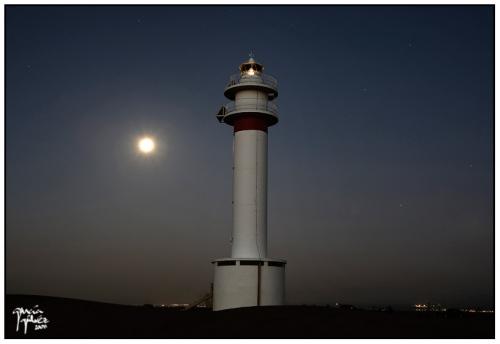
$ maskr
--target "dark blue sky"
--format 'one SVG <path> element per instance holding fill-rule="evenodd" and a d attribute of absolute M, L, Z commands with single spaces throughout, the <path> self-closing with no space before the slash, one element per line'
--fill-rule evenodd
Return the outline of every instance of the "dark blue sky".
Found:
<path fill-rule="evenodd" d="M 210 260 L 230 254 L 232 173 L 232 130 L 215 119 L 227 80 L 251 50 L 279 82 L 280 123 L 269 129 L 269 255 L 287 259 L 287 297 L 289 303 L 407 304 L 428 301 L 451 305 L 493 305 L 493 6 L 230 6 L 6 6 L 6 138 L 7 292 L 51 295 L 125 303 L 191 302 L 208 290 L 213 275 Z M 135 153 L 136 138 L 145 133 L 157 137 L 158 153 L 147 159 Z"/>

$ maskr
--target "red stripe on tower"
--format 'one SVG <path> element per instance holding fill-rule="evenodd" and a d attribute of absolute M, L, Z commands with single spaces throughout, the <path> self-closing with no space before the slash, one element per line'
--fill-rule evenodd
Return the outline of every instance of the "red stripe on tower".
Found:
<path fill-rule="evenodd" d="M 248 114 L 250 115 L 239 116 L 234 120 L 232 124 L 234 128 L 234 132 L 245 130 L 259 130 L 263 131 L 267 133 L 267 129 L 270 124 L 268 119 L 263 116 L 258 116 Z"/>

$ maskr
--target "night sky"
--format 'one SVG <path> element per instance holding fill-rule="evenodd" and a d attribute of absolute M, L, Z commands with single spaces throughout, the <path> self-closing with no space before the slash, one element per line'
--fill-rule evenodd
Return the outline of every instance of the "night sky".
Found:
<path fill-rule="evenodd" d="M 191 302 L 209 290 L 213 275 L 211 260 L 229 256 L 232 221 L 232 127 L 218 123 L 214 115 L 226 100 L 222 93 L 228 78 L 251 52 L 279 82 L 280 122 L 269 130 L 269 256 L 288 259 L 286 275 L 287 301 L 292 304 L 410 304 L 428 301 L 451 306 L 493 306 L 493 44 L 494 6 L 269 6 L 6 6 L 6 292 L 68 297 L 129 304 Z M 136 138 L 146 134 L 157 138 L 158 150 L 148 158 L 137 153 Z"/>

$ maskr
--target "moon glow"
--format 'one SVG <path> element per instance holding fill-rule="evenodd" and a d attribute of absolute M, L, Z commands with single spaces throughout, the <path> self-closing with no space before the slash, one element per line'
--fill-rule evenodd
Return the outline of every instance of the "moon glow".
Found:
<path fill-rule="evenodd" d="M 142 137 L 138 142 L 138 148 L 141 153 L 146 154 L 150 154 L 154 151 L 155 147 L 155 143 L 153 139 L 149 137 Z"/>

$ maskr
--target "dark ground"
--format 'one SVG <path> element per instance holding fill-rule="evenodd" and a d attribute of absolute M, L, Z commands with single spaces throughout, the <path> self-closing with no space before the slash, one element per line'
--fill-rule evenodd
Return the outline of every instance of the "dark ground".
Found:
<path fill-rule="evenodd" d="M 5 338 L 494 338 L 494 314 L 451 312 L 447 313 L 393 312 L 384 312 L 361 310 L 341 310 L 329 307 L 309 306 L 285 306 L 244 308 L 215 312 L 205 309 L 196 309 L 185 311 L 175 309 L 120 305 L 70 299 L 40 296 L 6 295 Z M 23 325 L 20 323 L 20 331 L 16 332 L 17 316 L 11 313 L 16 307 L 31 308 L 35 306 L 44 311 L 44 315 L 49 321 L 47 329 L 34 331 L 34 324 L 29 324 L 27 334 L 23 334 Z"/>

